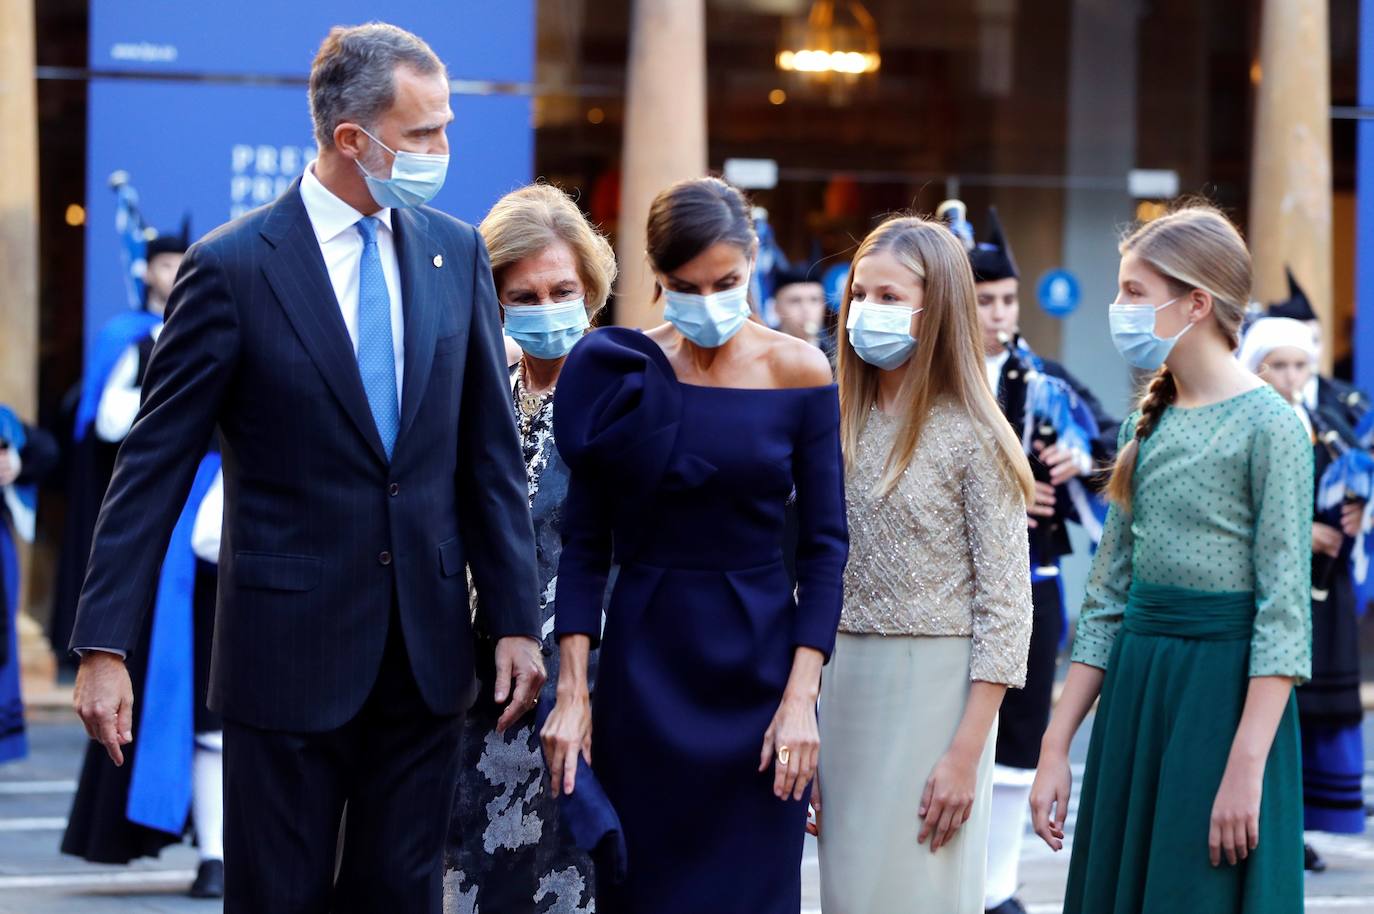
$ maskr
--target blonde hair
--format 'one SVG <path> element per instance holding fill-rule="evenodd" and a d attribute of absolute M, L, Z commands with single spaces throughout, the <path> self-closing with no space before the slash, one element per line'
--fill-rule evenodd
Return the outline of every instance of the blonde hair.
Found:
<path fill-rule="evenodd" d="M 1251 256 L 1239 231 L 1221 211 L 1206 202 L 1188 202 L 1160 218 L 1140 226 L 1119 243 L 1120 254 L 1133 253 L 1163 277 L 1174 294 L 1180 297 L 1195 289 L 1209 293 L 1213 302 L 1212 312 L 1217 328 L 1228 340 L 1233 350 L 1240 345 L 1240 334 L 1251 289 Z M 1107 485 L 1109 499 L 1128 510 L 1131 506 L 1135 469 L 1140 443 L 1153 433 L 1164 412 L 1177 396 L 1176 382 L 1166 365 L 1152 377 L 1138 403 L 1139 414 L 1131 440 L 1120 450 Z"/>
<path fill-rule="evenodd" d="M 950 396 L 992 436 L 1008 481 L 1020 490 L 1028 504 L 1034 497 L 1034 480 L 1022 446 L 1002 412 L 987 381 L 976 309 L 976 296 L 968 255 L 960 242 L 943 224 L 918 217 L 897 217 L 883 223 L 866 237 L 855 253 L 838 320 L 838 367 L 842 441 L 847 470 L 852 470 L 858 443 L 877 397 L 879 369 L 861 360 L 849 344 L 846 326 L 852 295 L 854 269 L 865 256 L 885 251 L 914 274 L 925 291 L 918 339 L 900 395 L 905 405 L 904 423 L 896 436 L 883 473 L 874 490 L 880 496 L 890 492 L 910 464 L 929 413 L 938 397 Z"/>
<path fill-rule="evenodd" d="M 577 264 L 577 270 L 585 291 L 585 304 L 590 320 L 605 306 L 617 273 L 614 252 L 605 237 L 589 223 L 571 197 L 561 189 L 547 184 L 535 183 L 508 193 L 495 204 L 480 224 L 479 230 L 488 248 L 493 275 L 499 288 L 503 271 L 517 262 L 539 254 L 556 242 L 566 243 L 572 251 Z"/>

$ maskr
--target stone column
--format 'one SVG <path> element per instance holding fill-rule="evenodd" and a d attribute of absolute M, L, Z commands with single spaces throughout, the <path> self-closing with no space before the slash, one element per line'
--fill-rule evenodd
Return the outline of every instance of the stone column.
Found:
<path fill-rule="evenodd" d="M 623 132 L 622 179 L 617 251 L 620 273 L 616 291 L 616 324 L 646 328 L 661 322 L 661 307 L 652 301 L 653 280 L 645 256 L 645 222 L 653 196 L 675 181 L 704 175 L 706 167 L 705 46 L 704 0 L 634 0 L 626 80 L 626 101 Z"/>
<path fill-rule="evenodd" d="M 4 290 L 0 299 L 0 402 L 10 406 L 29 422 L 36 421 L 38 332 L 37 279 L 38 195 L 34 4 L 29 0 L 0 0 L 0 126 L 0 260 L 0 277 L 4 277 Z M 21 588 L 19 626 L 22 664 L 26 672 L 52 677 L 52 656 L 38 626 L 22 612 L 27 604 L 27 587 Z M 20 549 L 21 577 L 27 582 L 28 550 Z"/>
<path fill-rule="evenodd" d="M 1249 226 L 1249 240 L 1254 262 L 1254 298 L 1266 304 L 1286 297 L 1285 264 L 1291 266 L 1329 335 L 1337 329 L 1332 327 L 1332 198 L 1328 0 L 1265 0 L 1262 9 L 1259 82 L 1256 108 Z M 1324 351 L 1324 371 L 1331 368 L 1330 346 Z"/>
<path fill-rule="evenodd" d="M 32 422 L 36 408 L 37 320 L 37 121 L 34 72 L 35 35 L 32 0 L 0 0 L 0 125 L 0 162 L 5 163 L 0 169 L 0 276 L 4 276 L 4 294 L 0 296 L 0 368 L 0 402 L 9 404 Z"/>

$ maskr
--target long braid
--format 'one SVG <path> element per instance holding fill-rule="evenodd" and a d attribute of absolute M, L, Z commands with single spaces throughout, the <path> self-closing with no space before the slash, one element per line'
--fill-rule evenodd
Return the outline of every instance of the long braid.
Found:
<path fill-rule="evenodd" d="M 1128 510 L 1131 505 L 1134 484 L 1133 480 L 1140 444 L 1154 432 L 1167 407 L 1173 403 L 1177 395 L 1176 381 L 1167 367 L 1161 367 L 1152 379 L 1139 404 L 1140 414 L 1137 420 L 1133 439 L 1120 450 L 1107 487 L 1107 493 L 1111 500 Z"/>

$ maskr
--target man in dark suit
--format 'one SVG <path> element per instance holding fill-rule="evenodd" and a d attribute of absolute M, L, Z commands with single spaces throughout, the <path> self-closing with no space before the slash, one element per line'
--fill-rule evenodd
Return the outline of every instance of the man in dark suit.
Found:
<path fill-rule="evenodd" d="M 503 728 L 532 708 L 543 680 L 533 542 L 523 465 L 511 414 L 497 304 L 484 245 L 474 229 L 424 205 L 437 191 L 447 166 L 448 84 L 444 66 L 421 39 L 391 25 L 333 29 L 314 60 L 309 93 L 320 156 L 280 200 L 216 230 L 187 252 L 146 377 L 142 409 L 121 451 L 99 522 L 71 646 L 82 655 L 74 703 L 88 730 L 118 765 L 132 736 L 129 681 L 122 658 L 136 647 L 163 550 L 215 427 L 222 435 L 225 506 L 210 704 L 225 717 L 226 912 L 440 911 L 441 854 L 454 785 L 460 717 L 475 697 L 474 650 L 465 568 L 481 593 L 482 625 L 496 643 L 496 701 L 506 703 Z M 341 869 L 335 884 L 336 841 L 345 802 L 348 814 Z"/>

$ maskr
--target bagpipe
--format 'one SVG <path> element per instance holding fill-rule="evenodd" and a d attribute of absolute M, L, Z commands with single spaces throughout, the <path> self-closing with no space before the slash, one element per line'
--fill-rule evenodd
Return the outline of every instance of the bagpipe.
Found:
<path fill-rule="evenodd" d="M 150 230 L 141 213 L 139 195 L 131 183 L 129 174 L 122 169 L 111 174 L 108 180 L 109 185 L 116 195 L 115 228 L 119 238 L 121 259 L 124 267 L 124 281 L 129 307 L 134 310 L 140 310 L 144 307 L 145 293 L 144 282 L 147 266 L 147 246 Z"/>
<path fill-rule="evenodd" d="M 115 315 L 102 329 L 87 352 L 83 367 L 82 388 L 73 430 L 73 441 L 82 442 L 95 418 L 105 383 L 126 348 L 149 334 L 162 318 L 145 311 L 146 292 L 143 278 L 146 274 L 148 242 L 158 234 L 145 221 L 141 212 L 138 193 L 132 185 L 128 173 L 121 170 L 110 175 L 109 185 L 116 195 L 115 225 L 123 268 L 122 272 L 128 310 Z"/>
<path fill-rule="evenodd" d="M 1025 392 L 1020 438 L 1036 481 L 1051 484 L 1051 472 L 1038 455 L 1055 444 L 1072 453 L 1090 469 L 1092 464 L 1092 444 L 1101 431 L 1091 410 L 1068 382 L 1045 371 L 1038 357 L 1010 334 L 1002 334 L 1002 342 L 1013 365 L 1014 378 L 1023 384 Z M 1075 477 L 1066 482 L 1065 487 L 1078 519 L 1095 543 L 1100 540 L 1106 505 L 1099 495 L 1088 490 L 1081 478 Z M 1063 523 L 1056 518 L 1037 518 L 1037 526 L 1029 531 L 1033 553 L 1037 563 L 1033 572 L 1044 575 L 1057 573 L 1055 542 Z"/>
<path fill-rule="evenodd" d="M 751 279 L 752 305 L 769 326 L 776 326 L 776 316 L 764 311 L 776 291 L 778 274 L 789 268 L 788 258 L 778 242 L 770 223 L 768 211 L 762 207 L 755 206 L 750 213 L 758 241 L 757 261 Z"/>
<path fill-rule="evenodd" d="M 1366 412 L 1355 428 L 1353 445 L 1319 408 L 1307 411 L 1318 443 L 1324 447 L 1332 460 L 1318 483 L 1316 506 L 1317 512 L 1328 512 L 1350 503 L 1365 502 L 1360 525 L 1350 553 L 1349 567 L 1356 594 L 1356 613 L 1361 616 L 1374 594 L 1374 576 L 1370 575 L 1371 561 L 1374 557 L 1374 538 L 1368 534 L 1374 523 L 1374 444 L 1374 412 Z M 1325 600 L 1329 595 L 1331 582 L 1339 563 L 1336 558 L 1324 555 L 1318 557 L 1313 570 L 1313 599 Z"/>

